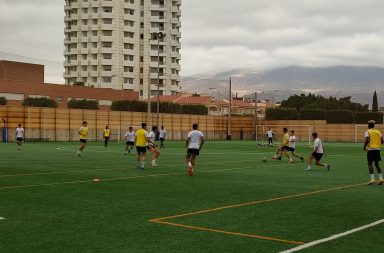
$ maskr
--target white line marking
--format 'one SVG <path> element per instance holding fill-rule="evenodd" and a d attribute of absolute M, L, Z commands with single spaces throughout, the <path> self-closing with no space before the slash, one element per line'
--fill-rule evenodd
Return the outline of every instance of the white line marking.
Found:
<path fill-rule="evenodd" d="M 0 220 L 5 220 L 5 218 L 1 217 L 0 216 Z"/>
<path fill-rule="evenodd" d="M 320 244 L 333 240 L 364 230 L 371 227 L 379 225 L 383 223 L 384 223 L 384 219 L 380 219 L 382 220 L 379 220 L 370 224 L 366 225 L 338 234 L 332 236 L 304 244 L 303 245 L 287 250 L 279 252 L 281 253 L 290 253 L 300 251 L 314 246 Z"/>

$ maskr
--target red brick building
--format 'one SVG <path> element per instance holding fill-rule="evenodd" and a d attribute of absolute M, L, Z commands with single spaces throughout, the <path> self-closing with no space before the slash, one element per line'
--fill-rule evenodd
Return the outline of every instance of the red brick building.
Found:
<path fill-rule="evenodd" d="M 44 66 L 40 65 L 5 61 L 0 61 L 0 96 L 6 97 L 8 101 L 8 105 L 21 105 L 24 98 L 31 97 L 46 97 L 56 101 L 60 108 L 67 108 L 67 103 L 72 99 L 86 99 L 98 101 L 100 109 L 108 109 L 112 102 L 116 100 L 139 100 L 139 93 L 134 91 L 126 90 L 116 90 L 104 88 L 96 88 L 76 86 L 52 84 L 44 83 Z"/>

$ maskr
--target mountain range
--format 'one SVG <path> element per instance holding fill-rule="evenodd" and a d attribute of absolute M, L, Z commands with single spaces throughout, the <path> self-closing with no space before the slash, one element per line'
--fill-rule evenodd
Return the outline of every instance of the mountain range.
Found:
<path fill-rule="evenodd" d="M 365 104 L 371 104 L 372 100 L 372 95 L 375 90 L 378 92 L 380 106 L 384 106 L 384 68 L 380 67 L 364 66 L 346 66 L 312 67 L 290 66 L 263 71 L 259 71 L 251 69 L 236 69 L 229 71 L 217 73 L 204 73 L 182 78 L 182 89 L 189 92 L 200 93 L 223 98 L 228 97 L 229 91 L 229 77 L 232 77 L 232 94 L 240 96 L 251 94 L 255 92 L 259 93 L 259 98 L 273 100 L 277 102 L 288 97 L 293 94 L 309 93 L 313 93 L 325 96 L 341 97 L 352 96 L 352 101 L 359 102 Z"/>

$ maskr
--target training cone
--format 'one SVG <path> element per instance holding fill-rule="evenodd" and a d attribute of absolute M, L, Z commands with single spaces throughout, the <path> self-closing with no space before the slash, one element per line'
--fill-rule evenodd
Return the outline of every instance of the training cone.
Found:
<path fill-rule="evenodd" d="M 95 182 L 100 182 L 102 180 L 96 178 L 91 181 Z"/>

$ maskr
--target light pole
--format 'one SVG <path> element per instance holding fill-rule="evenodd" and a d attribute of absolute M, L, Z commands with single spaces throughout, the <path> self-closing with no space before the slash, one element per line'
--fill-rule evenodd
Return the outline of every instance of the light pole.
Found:
<path fill-rule="evenodd" d="M 227 140 L 231 140 L 231 116 L 232 100 L 232 77 L 230 77 L 229 82 L 229 108 L 228 117 L 227 134 Z"/>
<path fill-rule="evenodd" d="M 166 34 L 160 31 L 161 32 L 158 32 L 152 33 L 152 40 L 157 40 L 157 48 L 158 52 L 157 61 L 158 62 L 157 69 L 157 126 L 159 126 L 160 108 L 160 40 L 163 41 L 166 35 Z M 149 90 L 148 92 L 150 92 Z"/>

